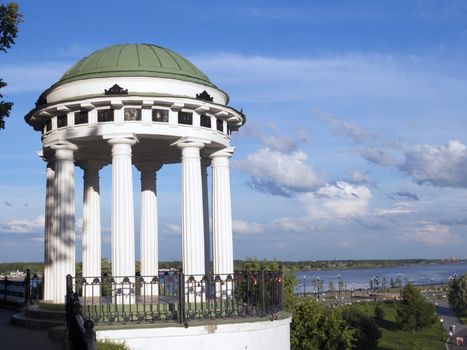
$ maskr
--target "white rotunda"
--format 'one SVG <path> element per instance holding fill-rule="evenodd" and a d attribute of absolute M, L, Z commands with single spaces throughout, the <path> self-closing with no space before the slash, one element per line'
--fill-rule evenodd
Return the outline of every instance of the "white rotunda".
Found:
<path fill-rule="evenodd" d="M 158 274 L 158 233 L 156 173 L 164 164 L 181 163 L 181 213 L 183 270 L 186 274 L 203 275 L 209 271 L 211 245 L 209 227 L 207 176 L 209 165 L 212 170 L 212 231 L 213 271 L 216 275 L 233 273 L 232 230 L 229 173 L 229 159 L 235 150 L 230 147 L 230 135 L 244 124 L 246 116 L 228 105 L 229 96 L 217 87 L 198 69 L 186 59 L 168 49 L 148 44 L 112 45 L 84 58 L 67 71 L 58 82 L 42 93 L 33 110 L 27 114 L 26 121 L 42 134 L 43 151 L 41 155 L 47 165 L 45 247 L 45 279 L 44 300 L 55 303 L 63 303 L 65 294 L 65 278 L 67 274 L 75 275 L 75 209 L 74 168 L 79 165 L 84 171 L 83 216 L 83 276 L 100 276 L 101 242 L 99 171 L 105 165 L 112 165 L 112 276 L 135 276 L 135 246 L 132 165 L 141 172 L 140 254 L 141 258 L 141 275 L 148 276 Z"/>
<path fill-rule="evenodd" d="M 68 338 L 72 339 L 75 331 L 83 335 L 73 338 L 79 342 L 90 334 L 85 322 L 98 325 L 97 339 L 125 340 L 132 349 L 168 348 L 181 349 L 192 347 L 203 349 L 289 349 L 289 331 L 290 315 L 283 313 L 283 284 L 282 271 L 256 271 L 234 272 L 229 162 L 235 150 L 230 146 L 231 134 L 245 124 L 245 115 L 228 105 L 229 97 L 188 60 L 168 49 L 148 44 L 126 44 L 108 47 L 90 54 L 72 67 L 58 81 L 40 95 L 35 107 L 25 117 L 27 123 L 42 134 L 42 150 L 39 154 L 46 163 L 45 256 L 43 305 L 61 308 L 66 299 Z M 157 173 L 164 164 L 181 163 L 181 195 L 182 271 L 160 274 L 158 266 L 158 208 L 156 183 Z M 112 277 L 101 274 L 101 218 L 99 171 L 106 165 L 112 166 L 111 233 L 111 249 Z M 84 170 L 83 199 L 82 276 L 75 275 L 75 165 Z M 140 249 L 141 273 L 135 274 L 135 218 L 133 198 L 133 165 L 140 171 Z M 211 201 L 208 197 L 208 173 L 211 168 Z M 71 303 L 80 303 L 82 311 L 76 312 Z M 115 322 L 120 324 L 115 328 L 105 328 Z M 128 322 L 133 324 L 128 330 L 124 327 Z M 82 321 L 72 323 L 75 316 Z M 158 322 L 164 326 L 151 327 Z M 112 288 L 105 288 L 108 281 Z"/>

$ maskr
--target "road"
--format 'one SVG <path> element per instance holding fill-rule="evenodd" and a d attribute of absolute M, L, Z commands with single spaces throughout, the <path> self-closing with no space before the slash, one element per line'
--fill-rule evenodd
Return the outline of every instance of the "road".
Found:
<path fill-rule="evenodd" d="M 449 333 L 449 327 L 455 326 L 455 333 L 447 347 L 450 350 L 461 350 L 459 349 L 467 350 L 467 326 L 461 323 L 456 316 L 454 312 L 449 306 L 447 300 L 429 300 L 432 302 L 437 304 L 437 313 L 439 318 L 443 320 L 443 326 Z M 454 344 L 450 344 L 451 342 L 455 343 L 455 337 L 464 337 L 465 341 L 465 345 L 461 346 L 458 346 Z"/>
<path fill-rule="evenodd" d="M 32 330 L 11 325 L 10 320 L 11 315 L 19 311 L 0 308 L 0 349 L 14 349 L 27 350 L 31 349 L 38 350 L 60 350 L 64 348 L 60 343 L 54 342 L 48 339 L 47 331 L 36 330 Z"/>

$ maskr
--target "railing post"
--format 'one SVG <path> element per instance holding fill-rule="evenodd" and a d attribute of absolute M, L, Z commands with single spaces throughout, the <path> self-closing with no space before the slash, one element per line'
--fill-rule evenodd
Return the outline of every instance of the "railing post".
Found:
<path fill-rule="evenodd" d="M 96 332 L 93 330 L 94 326 L 94 322 L 91 320 L 88 320 L 84 321 L 83 326 L 85 330 L 85 340 L 86 348 L 90 350 L 92 350 L 96 349 Z"/>
<path fill-rule="evenodd" d="M 4 281 L 4 300 L 6 304 L 7 302 L 7 290 L 8 280 L 7 276 L 5 276 Z"/>
<path fill-rule="evenodd" d="M 279 266 L 279 308 L 281 310 L 282 310 L 284 306 L 284 283 L 285 283 L 283 271 L 283 266 L 281 263 Z"/>
<path fill-rule="evenodd" d="M 179 322 L 182 324 L 186 323 L 185 322 L 185 285 L 184 287 L 185 280 L 184 276 L 183 269 L 180 269 L 179 272 L 179 303 L 178 307 L 179 311 Z"/>
<path fill-rule="evenodd" d="M 73 300 L 72 277 L 69 273 L 66 277 L 66 287 L 67 293 L 65 297 L 66 322 L 66 324 L 68 336 L 70 336 L 70 328 L 72 316 Z"/>
<path fill-rule="evenodd" d="M 265 315 L 265 274 L 264 267 L 262 267 L 261 270 L 261 316 L 264 317 Z"/>
<path fill-rule="evenodd" d="M 246 314 L 249 315 L 250 313 L 250 279 L 251 277 L 250 273 L 249 268 L 246 268 Z"/>
<path fill-rule="evenodd" d="M 25 291 L 24 297 L 25 299 L 25 306 L 27 306 L 30 304 L 30 300 L 31 284 L 30 285 L 31 278 L 30 273 L 30 269 L 27 269 L 25 281 L 24 285 Z"/>

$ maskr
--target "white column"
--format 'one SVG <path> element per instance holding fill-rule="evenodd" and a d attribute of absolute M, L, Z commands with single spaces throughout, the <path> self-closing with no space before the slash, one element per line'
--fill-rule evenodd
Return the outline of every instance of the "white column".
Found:
<path fill-rule="evenodd" d="M 158 295 L 158 284 L 149 285 L 152 277 L 158 275 L 158 224 L 157 201 L 156 172 L 160 169 L 162 165 L 152 162 L 137 164 L 137 168 L 141 171 L 141 207 L 140 242 L 140 251 L 141 273 L 143 277 L 148 276 L 149 278 L 145 278 L 146 285 L 141 290 L 141 295 Z"/>
<path fill-rule="evenodd" d="M 204 143 L 192 141 L 184 141 L 176 144 L 182 151 L 181 203 L 181 207 L 182 215 L 181 219 L 182 229 L 182 259 L 184 272 L 186 276 L 191 275 L 204 275 L 205 271 L 203 208 L 203 202 L 201 172 L 200 155 L 200 149 L 204 147 Z"/>
<path fill-rule="evenodd" d="M 99 171 L 103 165 L 101 162 L 91 161 L 84 161 L 80 165 L 84 171 L 83 181 L 84 179 L 83 194 L 83 228 L 82 251 L 82 259 L 83 263 L 82 270 L 83 277 L 85 277 L 87 283 L 92 283 L 93 277 L 101 277 L 101 223 L 100 202 Z M 98 284 L 94 286 L 87 286 L 83 292 L 83 296 L 88 297 L 95 297 L 100 296 L 100 289 Z"/>
<path fill-rule="evenodd" d="M 112 235 L 111 241 L 112 249 L 112 276 L 118 276 L 130 277 L 135 275 L 135 248 L 134 225 L 133 191 L 132 172 L 132 146 L 136 141 L 134 138 L 114 138 L 107 140 L 112 147 L 112 225 L 111 223 Z"/>
<path fill-rule="evenodd" d="M 204 158 L 201 162 L 201 173 L 203 197 L 203 214 L 204 236 L 204 242 L 205 264 L 205 274 L 209 274 L 210 270 L 211 262 L 211 249 L 210 236 L 209 213 L 208 185 L 208 174 L 207 169 L 210 164 L 210 161 Z"/>
<path fill-rule="evenodd" d="M 58 144 L 51 147 L 55 152 L 54 200 L 53 231 L 51 243 L 49 247 L 52 251 L 52 255 L 54 260 L 52 263 L 53 267 L 51 271 L 55 287 L 51 301 L 54 303 L 64 303 L 66 291 L 66 275 L 69 274 L 75 277 L 75 200 L 74 177 L 74 165 L 73 152 L 78 148 L 74 145 L 70 144 Z"/>
<path fill-rule="evenodd" d="M 234 149 L 229 147 L 216 152 L 210 155 L 212 162 L 212 211 L 213 233 L 213 270 L 214 274 L 225 275 L 233 273 L 233 250 L 232 227 L 231 198 L 230 191 L 229 158 L 232 156 Z"/>
<path fill-rule="evenodd" d="M 51 246 L 52 242 L 53 230 L 54 200 L 54 187 L 55 165 L 53 161 L 47 161 L 46 180 L 46 190 L 45 213 L 44 251 L 44 281 L 45 279 L 44 288 L 44 300 L 48 301 L 53 299 L 53 294 L 55 290 L 54 278 L 53 275 L 54 251 Z"/>

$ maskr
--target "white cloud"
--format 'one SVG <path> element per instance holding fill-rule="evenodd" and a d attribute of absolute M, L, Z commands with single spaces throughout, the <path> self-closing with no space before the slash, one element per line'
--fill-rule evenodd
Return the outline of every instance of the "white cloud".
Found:
<path fill-rule="evenodd" d="M 169 230 L 171 232 L 177 234 L 181 234 L 181 228 L 180 226 L 176 224 L 169 223 L 165 225 Z"/>
<path fill-rule="evenodd" d="M 22 65 L 18 64 L 0 65 L 0 71 L 2 71 L 2 77 L 8 84 L 4 91 L 7 93 L 13 93 L 33 91 L 41 91 L 46 89 L 56 82 L 66 70 L 70 68 L 72 64 L 60 62 L 43 62 L 45 63 L 33 64 L 26 64 Z"/>
<path fill-rule="evenodd" d="M 214 80 L 233 88 L 238 87 L 236 97 L 239 101 L 255 103 L 259 102 L 280 103 L 298 101 L 310 101 L 310 99 L 329 98 L 339 99 L 354 97 L 396 99 L 403 101 L 421 99 L 425 100 L 456 96 L 460 98 L 467 84 L 462 78 L 449 73 L 450 67 L 441 67 L 423 57 L 382 55 L 378 54 L 355 54 L 327 57 L 291 58 L 281 58 L 258 56 L 249 56 L 232 53 L 211 53 L 207 55 L 193 56 L 189 59 L 205 72 Z M 439 86 L 450 86 L 450 89 L 439 89 Z M 251 89 L 252 84 L 255 88 Z"/>
<path fill-rule="evenodd" d="M 263 233 L 265 230 L 265 225 L 260 223 L 254 222 L 248 222 L 243 220 L 237 219 L 238 220 L 233 220 L 232 224 L 233 226 L 233 232 L 237 234 L 254 234 Z"/>
<path fill-rule="evenodd" d="M 242 170 L 254 178 L 270 180 L 273 182 L 257 182 L 257 184 L 273 186 L 273 185 L 283 186 L 285 191 L 308 191 L 319 186 L 322 182 L 321 178 L 311 167 L 307 162 L 308 158 L 306 153 L 299 150 L 289 153 L 285 153 L 274 150 L 268 147 L 263 147 L 257 151 L 248 155 L 245 159 L 235 161 L 233 165 Z"/>
<path fill-rule="evenodd" d="M 467 147 L 462 143 L 456 140 L 452 140 L 446 145 L 442 146 L 422 145 L 418 145 L 405 152 L 406 159 L 403 165 L 401 165 L 400 170 L 413 178 L 416 182 L 421 184 L 426 183 L 436 186 L 443 187 L 458 187 L 467 188 Z"/>
<path fill-rule="evenodd" d="M 347 121 L 339 119 L 321 111 L 317 110 L 316 112 L 320 118 L 330 124 L 332 129 L 334 133 L 344 136 L 351 139 L 354 144 L 359 144 L 373 137 L 371 134 L 359 127 Z"/>
<path fill-rule="evenodd" d="M 394 207 L 396 208 L 383 209 L 379 209 L 375 210 L 375 215 L 382 216 L 394 216 L 398 215 L 411 214 L 415 212 L 413 209 L 406 207 Z"/>
<path fill-rule="evenodd" d="M 44 221 L 45 223 L 44 215 L 40 215 L 34 219 L 20 219 L 12 220 L 6 223 L 0 225 L 0 232 L 5 233 L 42 233 L 44 230 Z"/>
<path fill-rule="evenodd" d="M 448 245 L 460 241 L 459 237 L 455 234 L 451 232 L 448 226 L 427 222 L 423 222 L 420 227 L 413 228 L 400 237 L 403 241 L 412 241 L 434 246 L 443 245 Z"/>
<path fill-rule="evenodd" d="M 300 196 L 301 200 L 305 206 L 309 215 L 316 219 L 337 217 L 342 218 L 363 216 L 368 213 L 369 202 L 372 196 L 369 188 L 362 185 L 356 185 L 350 184 L 344 181 L 340 181 L 333 184 L 327 184 L 318 190 L 314 192 L 307 193 Z"/>

